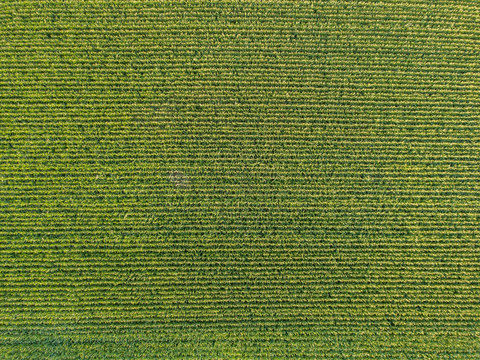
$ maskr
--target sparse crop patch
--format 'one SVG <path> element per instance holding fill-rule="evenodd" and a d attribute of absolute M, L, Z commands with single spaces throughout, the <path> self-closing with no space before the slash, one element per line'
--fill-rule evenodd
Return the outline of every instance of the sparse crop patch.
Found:
<path fill-rule="evenodd" d="M 174 171 L 169 174 L 169 179 L 174 186 L 180 188 L 186 188 L 190 187 L 190 181 L 186 174 L 180 171 Z"/>

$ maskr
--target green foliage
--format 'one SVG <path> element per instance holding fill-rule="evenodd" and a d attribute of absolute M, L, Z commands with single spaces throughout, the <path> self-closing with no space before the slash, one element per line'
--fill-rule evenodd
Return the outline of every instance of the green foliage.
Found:
<path fill-rule="evenodd" d="M 9 359 L 282 359 L 302 358 L 395 359 L 474 359 L 480 352 L 480 244 L 480 136 L 480 56 L 478 18 L 480 4 L 469 1 L 440 1 L 430 4 L 419 1 L 57 1 L 0 3 L 0 356 Z"/>

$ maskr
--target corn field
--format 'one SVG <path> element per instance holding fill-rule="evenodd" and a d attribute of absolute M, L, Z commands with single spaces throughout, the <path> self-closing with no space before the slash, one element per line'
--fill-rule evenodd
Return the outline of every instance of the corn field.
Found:
<path fill-rule="evenodd" d="M 480 2 L 463 0 L 335 1 L 231 0 L 211 1 L 18 0 L 0 3 L 0 359 L 480 359 Z"/>

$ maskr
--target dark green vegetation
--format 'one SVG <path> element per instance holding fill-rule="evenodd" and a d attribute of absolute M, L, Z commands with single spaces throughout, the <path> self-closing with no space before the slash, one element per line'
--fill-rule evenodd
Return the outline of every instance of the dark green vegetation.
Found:
<path fill-rule="evenodd" d="M 262 359 L 266 358 L 385 359 L 478 359 L 480 355 L 480 4 L 475 1 L 439 1 L 434 3 L 407 1 L 244 2 L 8 1 L 0 3 L 0 359 Z"/>

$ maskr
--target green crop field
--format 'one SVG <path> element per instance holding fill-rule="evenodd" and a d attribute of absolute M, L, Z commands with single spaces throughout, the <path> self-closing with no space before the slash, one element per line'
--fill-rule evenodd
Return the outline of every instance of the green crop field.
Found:
<path fill-rule="evenodd" d="M 480 2 L 475 0 L 225 1 L 4 0 L 0 4 L 0 359 L 480 359 Z"/>

